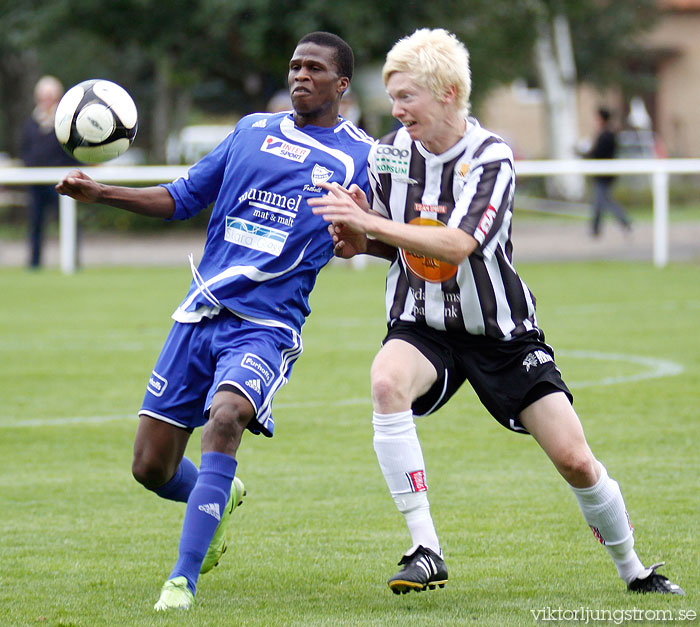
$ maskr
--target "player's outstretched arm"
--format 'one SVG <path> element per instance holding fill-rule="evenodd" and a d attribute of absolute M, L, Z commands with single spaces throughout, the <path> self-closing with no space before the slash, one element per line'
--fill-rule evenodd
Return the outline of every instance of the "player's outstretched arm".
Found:
<path fill-rule="evenodd" d="M 72 170 L 55 186 L 58 193 L 69 196 L 81 202 L 104 204 L 147 216 L 166 219 L 172 217 L 175 209 L 175 203 L 169 192 L 163 187 L 158 186 L 139 188 L 126 187 L 102 184 L 97 182 L 79 170 Z"/>
<path fill-rule="evenodd" d="M 429 226 L 400 223 L 363 209 L 349 193 L 336 183 L 320 183 L 329 192 L 322 197 L 314 197 L 308 201 L 314 214 L 322 216 L 325 221 L 335 224 L 342 224 L 344 229 L 369 236 L 367 241 L 378 240 L 391 247 L 402 248 L 416 254 L 434 258 L 457 265 L 463 262 L 478 246 L 477 239 L 458 228 L 437 228 Z"/>

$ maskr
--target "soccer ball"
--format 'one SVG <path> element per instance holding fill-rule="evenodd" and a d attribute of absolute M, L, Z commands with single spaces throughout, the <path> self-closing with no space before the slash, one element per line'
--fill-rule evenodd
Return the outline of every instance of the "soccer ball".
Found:
<path fill-rule="evenodd" d="M 129 93 L 120 86 L 107 80 L 94 79 L 84 81 L 68 90 L 58 104 L 55 117 L 55 131 L 57 139 L 67 153 L 79 161 L 88 164 L 101 163 L 118 157 L 129 148 L 137 132 L 137 109 Z"/>

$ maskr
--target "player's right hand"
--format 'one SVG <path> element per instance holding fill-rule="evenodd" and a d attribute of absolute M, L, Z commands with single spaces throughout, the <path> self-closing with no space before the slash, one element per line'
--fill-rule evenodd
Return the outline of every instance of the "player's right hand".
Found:
<path fill-rule="evenodd" d="M 98 202 L 100 194 L 100 185 L 80 170 L 72 170 L 55 187 L 56 191 L 60 194 L 69 196 L 79 201 L 89 203 Z"/>

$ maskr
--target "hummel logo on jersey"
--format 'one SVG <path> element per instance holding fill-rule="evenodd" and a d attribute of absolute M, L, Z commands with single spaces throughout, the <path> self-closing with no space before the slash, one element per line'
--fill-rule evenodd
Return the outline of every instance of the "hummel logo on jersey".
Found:
<path fill-rule="evenodd" d="M 311 150 L 288 142 L 270 135 L 268 135 L 262 145 L 260 150 L 264 152 L 270 153 L 276 156 L 301 163 L 305 161 L 306 157 L 310 154 Z"/>
<path fill-rule="evenodd" d="M 252 124 L 253 129 L 254 128 L 265 128 L 267 124 L 267 118 L 262 118 L 264 119 L 259 120 Z"/>
<path fill-rule="evenodd" d="M 245 381 L 245 385 L 255 391 L 259 394 L 261 394 L 261 384 L 259 379 L 252 379 L 254 380 L 249 380 Z"/>
<path fill-rule="evenodd" d="M 525 366 L 527 372 L 529 372 L 531 368 L 536 367 L 540 364 L 542 364 L 553 361 L 553 357 L 546 352 L 542 350 L 536 350 L 527 354 L 521 365 Z"/>
<path fill-rule="evenodd" d="M 210 503 L 206 504 L 198 505 L 198 509 L 206 514 L 210 515 L 218 521 L 222 520 L 221 519 L 219 504 L 217 503 Z"/>

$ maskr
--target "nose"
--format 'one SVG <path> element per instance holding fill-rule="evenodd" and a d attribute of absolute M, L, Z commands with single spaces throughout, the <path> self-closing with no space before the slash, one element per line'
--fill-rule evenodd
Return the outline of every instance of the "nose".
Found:
<path fill-rule="evenodd" d="M 308 80 L 310 76 L 309 73 L 308 68 L 302 65 L 294 74 L 294 79 L 298 81 L 303 81 Z"/>
<path fill-rule="evenodd" d="M 392 103 L 392 112 L 391 112 L 393 117 L 399 119 L 400 116 L 404 113 L 404 109 L 403 108 L 398 100 L 394 100 Z"/>

